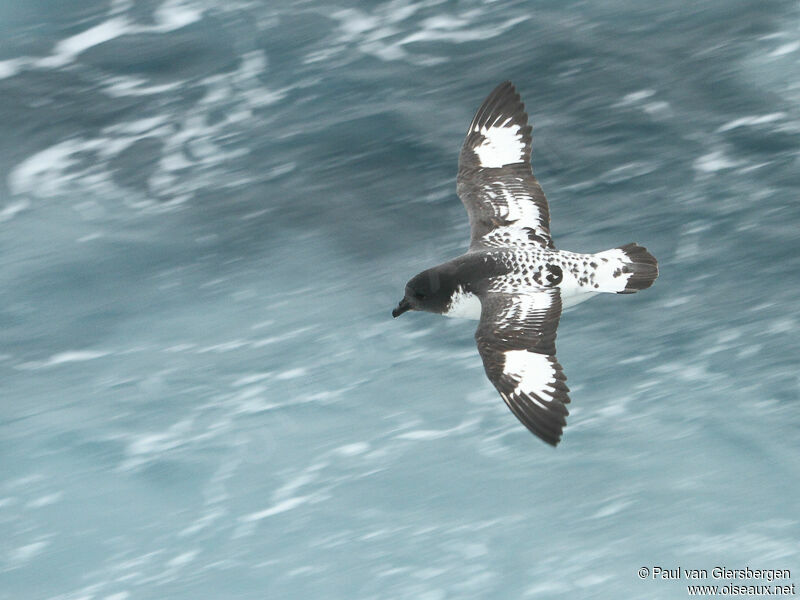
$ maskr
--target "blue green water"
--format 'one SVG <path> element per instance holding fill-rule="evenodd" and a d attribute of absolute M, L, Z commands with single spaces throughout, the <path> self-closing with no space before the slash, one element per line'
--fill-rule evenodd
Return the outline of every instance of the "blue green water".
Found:
<path fill-rule="evenodd" d="M 638 578 L 640 566 L 789 568 L 800 578 L 800 376 L 798 371 L 800 310 L 800 9 L 789 1 L 677 2 L 285 2 L 177 0 L 38 1 L 0 5 L 0 527 L 0 598 L 7 600 L 269 599 L 684 598 L 684 583 Z M 511 78 L 524 97 L 534 128 L 533 165 L 549 200 L 557 247 L 590 253 L 636 240 L 658 256 L 662 274 L 654 287 L 637 295 L 599 297 L 563 315 L 557 343 L 573 398 L 568 428 L 556 451 L 534 438 L 512 416 L 486 378 L 473 340 L 474 323 L 418 314 L 390 319 L 408 277 L 462 252 L 469 237 L 465 211 L 455 195 L 456 155 L 473 112 L 493 86 Z"/>

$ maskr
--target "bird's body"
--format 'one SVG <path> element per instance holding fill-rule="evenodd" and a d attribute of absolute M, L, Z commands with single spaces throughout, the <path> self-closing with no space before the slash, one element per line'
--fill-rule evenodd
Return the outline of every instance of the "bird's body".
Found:
<path fill-rule="evenodd" d="M 407 283 L 405 296 L 393 313 L 394 317 L 408 310 L 421 310 L 454 317 L 480 320 L 475 336 L 487 375 L 511 410 L 529 430 L 553 446 L 558 443 L 568 412 L 565 405 L 570 401 L 563 371 L 555 356 L 556 330 L 562 309 L 585 300 L 598 293 L 631 293 L 651 286 L 658 274 L 656 259 L 644 248 L 634 243 L 590 255 L 556 250 L 550 234 L 549 206 L 530 166 L 531 133 L 524 107 L 510 82 L 503 83 L 489 95 L 473 119 L 459 158 L 458 193 L 467 210 L 471 225 L 471 248 L 459 257 L 418 274 Z"/>
<path fill-rule="evenodd" d="M 440 269 L 458 269 L 459 279 L 465 282 L 459 293 L 454 296 L 444 316 L 478 320 L 480 316 L 480 304 L 476 292 L 505 290 L 520 293 L 535 293 L 543 287 L 559 287 L 562 309 L 569 308 L 602 292 L 625 293 L 625 284 L 621 278 L 626 264 L 620 256 L 610 256 L 605 253 L 586 254 L 535 248 L 523 250 L 501 249 L 470 251 L 460 257 L 435 268 Z M 468 300 L 470 309 L 463 308 Z"/>

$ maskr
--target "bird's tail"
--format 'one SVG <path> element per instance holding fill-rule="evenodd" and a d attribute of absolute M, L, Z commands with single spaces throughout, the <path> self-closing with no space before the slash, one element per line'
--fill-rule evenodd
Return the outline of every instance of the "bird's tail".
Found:
<path fill-rule="evenodd" d="M 658 276 L 658 264 L 656 258 L 643 247 L 632 243 L 620 247 L 595 254 L 594 258 L 599 259 L 596 280 L 600 284 L 598 291 L 627 294 L 648 288 L 652 285 Z"/>

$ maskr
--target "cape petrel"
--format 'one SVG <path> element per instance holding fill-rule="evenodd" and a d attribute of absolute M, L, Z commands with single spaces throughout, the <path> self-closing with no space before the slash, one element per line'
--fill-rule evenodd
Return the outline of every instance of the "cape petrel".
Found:
<path fill-rule="evenodd" d="M 510 81 L 499 85 L 481 105 L 471 123 L 459 157 L 457 192 L 467 211 L 471 228 L 470 247 L 464 255 L 419 273 L 407 283 L 404 297 L 392 312 L 393 318 L 409 310 L 427 311 L 453 317 L 480 319 L 475 338 L 487 375 L 515 416 L 534 434 L 553 446 L 559 443 L 568 413 L 566 406 L 570 401 L 562 367 L 555 356 L 556 331 L 562 309 L 602 292 L 628 294 L 650 287 L 658 276 L 657 260 L 642 246 L 630 244 L 590 255 L 556 250 L 551 237 L 548 202 L 530 166 L 532 131 L 524 106 Z"/>

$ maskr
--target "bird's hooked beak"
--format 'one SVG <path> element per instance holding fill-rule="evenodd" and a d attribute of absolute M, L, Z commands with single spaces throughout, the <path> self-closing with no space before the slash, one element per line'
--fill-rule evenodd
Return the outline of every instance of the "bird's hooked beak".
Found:
<path fill-rule="evenodd" d="M 411 305 L 405 297 L 392 312 L 392 316 L 395 318 L 411 309 Z"/>

